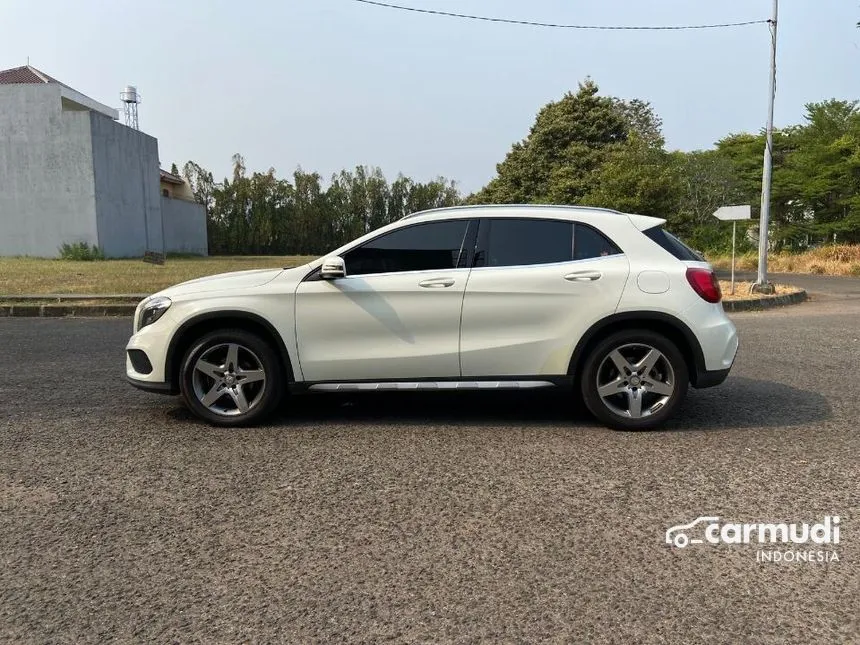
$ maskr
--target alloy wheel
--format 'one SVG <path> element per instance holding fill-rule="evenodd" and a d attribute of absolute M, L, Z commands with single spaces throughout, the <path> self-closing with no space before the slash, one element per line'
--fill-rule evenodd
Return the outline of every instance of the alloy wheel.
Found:
<path fill-rule="evenodd" d="M 234 416 L 246 414 L 261 402 L 265 390 L 266 376 L 263 364 L 255 353 L 243 345 L 236 343 L 221 343 L 213 346 L 204 351 L 194 364 L 192 383 L 194 393 L 199 402 L 211 412 L 221 416 Z"/>
<path fill-rule="evenodd" d="M 666 406 L 676 390 L 675 372 L 670 362 L 663 353 L 654 347 L 643 343 L 630 343 L 615 348 L 604 357 L 597 371 L 597 392 L 603 404 L 611 411 L 620 416 L 633 419 L 639 419 L 650 416 L 658 412 Z"/>

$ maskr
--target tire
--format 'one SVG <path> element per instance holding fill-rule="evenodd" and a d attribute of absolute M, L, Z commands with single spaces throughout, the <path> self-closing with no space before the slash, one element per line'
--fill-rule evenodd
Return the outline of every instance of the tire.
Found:
<path fill-rule="evenodd" d="M 580 389 L 587 408 L 603 424 L 616 430 L 644 430 L 659 426 L 674 415 L 686 395 L 689 384 L 689 372 L 685 359 L 676 345 L 663 335 L 643 329 L 617 331 L 596 345 L 586 358 L 580 380 Z"/>
<path fill-rule="evenodd" d="M 278 405 L 283 397 L 285 381 L 279 357 L 271 344 L 257 335 L 241 329 L 223 329 L 208 333 L 193 343 L 183 359 L 180 374 L 180 390 L 185 404 L 195 415 L 213 425 L 230 427 L 254 425 L 266 419 Z"/>

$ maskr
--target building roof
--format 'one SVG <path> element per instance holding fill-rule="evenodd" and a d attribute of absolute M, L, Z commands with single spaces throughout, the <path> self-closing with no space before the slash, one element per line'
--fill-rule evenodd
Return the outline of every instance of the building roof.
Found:
<path fill-rule="evenodd" d="M 23 84 L 46 83 L 59 83 L 57 80 L 29 65 L 18 67 L 0 71 L 0 84 Z"/>
<path fill-rule="evenodd" d="M 119 116 L 117 110 L 101 103 L 79 92 L 30 65 L 0 70 L 0 85 L 33 84 L 53 84 L 60 87 L 62 97 L 89 110 L 97 112 L 116 120 Z"/>
<path fill-rule="evenodd" d="M 166 183 L 177 184 L 177 185 L 185 183 L 183 179 L 176 175 L 162 169 L 160 169 L 160 180 Z"/>

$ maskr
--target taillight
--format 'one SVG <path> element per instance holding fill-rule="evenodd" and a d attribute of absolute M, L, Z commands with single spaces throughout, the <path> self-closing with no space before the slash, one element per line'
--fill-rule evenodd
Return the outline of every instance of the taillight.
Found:
<path fill-rule="evenodd" d="M 703 268 L 691 268 L 686 269 L 686 277 L 690 285 L 699 296 L 709 303 L 718 303 L 721 299 L 721 290 L 716 276 L 712 270 Z"/>

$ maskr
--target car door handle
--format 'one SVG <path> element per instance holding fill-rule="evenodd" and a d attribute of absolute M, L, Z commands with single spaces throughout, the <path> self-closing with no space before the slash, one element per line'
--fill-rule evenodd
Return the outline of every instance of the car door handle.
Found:
<path fill-rule="evenodd" d="M 434 278 L 419 282 L 419 286 L 425 288 L 444 288 L 452 286 L 456 281 L 452 278 Z"/>
<path fill-rule="evenodd" d="M 601 271 L 588 270 L 586 271 L 578 271 L 570 273 L 564 276 L 564 279 L 570 281 L 594 281 L 600 279 L 602 275 Z"/>

